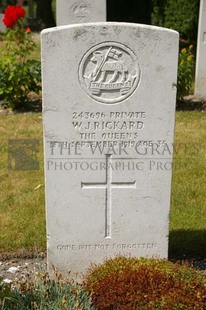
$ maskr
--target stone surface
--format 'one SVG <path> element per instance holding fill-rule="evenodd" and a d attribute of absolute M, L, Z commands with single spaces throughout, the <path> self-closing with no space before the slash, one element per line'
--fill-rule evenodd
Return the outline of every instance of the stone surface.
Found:
<path fill-rule="evenodd" d="M 5 32 L 6 30 L 6 28 L 3 22 L 4 14 L 0 13 L 0 32 Z"/>
<path fill-rule="evenodd" d="M 167 258 L 168 252 L 168 229 L 171 186 L 172 147 L 174 127 L 178 46 L 178 32 L 156 27 L 133 24 L 115 23 L 97 23 L 53 28 L 42 31 L 43 95 L 43 111 L 44 133 L 46 189 L 48 268 L 56 267 L 65 274 L 68 269 L 79 272 L 85 271 L 90 262 L 101 262 L 104 258 L 121 254 L 130 254 L 136 256 Z"/>
<path fill-rule="evenodd" d="M 57 0 L 56 2 L 57 26 L 72 24 L 90 22 L 102 22 L 106 21 L 106 0 L 69 0 L 71 1 L 65 0 Z"/>
<path fill-rule="evenodd" d="M 200 97 L 206 99 L 206 0 L 201 0 L 200 3 L 199 19 L 198 36 L 197 52 L 196 61 L 196 69 L 195 88 L 195 95 Z"/>

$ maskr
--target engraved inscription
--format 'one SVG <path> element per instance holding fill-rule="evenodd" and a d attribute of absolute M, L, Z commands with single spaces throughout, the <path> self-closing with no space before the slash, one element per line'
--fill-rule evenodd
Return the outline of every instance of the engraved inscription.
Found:
<path fill-rule="evenodd" d="M 80 23 L 83 22 L 88 22 L 91 18 L 91 7 L 89 3 L 85 1 L 81 1 L 74 3 L 71 8 L 72 15 L 74 20 Z"/>
<path fill-rule="evenodd" d="M 81 185 L 82 189 L 102 189 L 102 188 L 106 190 L 105 205 L 105 237 L 107 238 L 111 238 L 112 236 L 112 221 L 111 217 L 112 207 L 112 188 L 118 188 L 122 189 L 127 188 L 131 188 L 135 189 L 136 187 L 136 181 L 132 182 L 112 182 L 112 170 L 110 167 L 111 155 L 107 154 L 106 157 L 106 165 L 110 168 L 106 170 L 106 178 L 105 182 L 97 183 L 86 183 L 82 182 Z"/>
<path fill-rule="evenodd" d="M 75 130 L 78 134 L 80 138 L 80 141 L 85 141 L 85 143 L 90 143 L 90 145 L 97 144 L 100 146 L 102 144 L 115 147 L 120 145 L 129 146 L 133 146 L 140 141 L 141 133 L 144 129 L 146 124 L 146 111 L 120 111 L 111 111 L 113 112 L 106 111 L 102 112 L 98 111 L 94 112 L 90 112 L 81 110 L 79 111 L 73 111 L 72 118 L 72 125 Z"/>
<path fill-rule="evenodd" d="M 157 249 L 158 247 L 157 243 L 153 242 L 147 242 L 143 243 L 133 243 L 125 244 L 119 243 L 108 244 L 103 243 L 97 244 L 78 244 L 80 245 L 74 244 L 61 244 L 57 245 L 57 250 L 62 251 L 72 251 L 95 250 L 124 250 L 143 249 L 147 250 L 152 249 Z"/>
<path fill-rule="evenodd" d="M 110 104 L 118 103 L 127 98 L 133 93 L 139 84 L 141 72 L 136 56 L 133 51 L 124 45 L 116 42 L 104 42 L 92 48 L 85 54 L 80 63 L 79 70 L 79 79 L 82 86 L 89 96 L 100 102 Z"/>

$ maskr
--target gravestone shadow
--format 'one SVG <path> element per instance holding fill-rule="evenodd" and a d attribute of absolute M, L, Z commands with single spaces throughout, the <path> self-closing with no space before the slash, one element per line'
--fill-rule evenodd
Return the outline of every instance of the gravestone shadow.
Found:
<path fill-rule="evenodd" d="M 206 109 L 206 101 L 202 99 L 196 97 L 192 95 L 188 95 L 181 100 L 177 100 L 176 106 L 176 110 L 179 111 L 205 111 Z"/>
<path fill-rule="evenodd" d="M 178 260 L 176 259 L 185 260 L 201 260 L 206 258 L 206 230 L 174 230 L 176 231 L 171 231 L 169 235 L 169 259 L 173 259 Z"/>

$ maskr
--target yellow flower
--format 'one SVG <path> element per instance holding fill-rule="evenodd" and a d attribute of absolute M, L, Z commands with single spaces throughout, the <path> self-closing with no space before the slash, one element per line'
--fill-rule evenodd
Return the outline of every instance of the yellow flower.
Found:
<path fill-rule="evenodd" d="M 186 49 L 187 48 L 183 48 L 181 51 L 181 53 L 185 54 L 187 52 Z"/>
<path fill-rule="evenodd" d="M 189 47 L 190 51 L 193 47 L 192 43 Z"/>
<path fill-rule="evenodd" d="M 180 63 L 180 65 L 184 65 L 184 61 L 182 60 Z"/>
<path fill-rule="evenodd" d="M 189 55 L 187 58 L 188 61 L 192 61 L 193 57 L 193 55 Z"/>

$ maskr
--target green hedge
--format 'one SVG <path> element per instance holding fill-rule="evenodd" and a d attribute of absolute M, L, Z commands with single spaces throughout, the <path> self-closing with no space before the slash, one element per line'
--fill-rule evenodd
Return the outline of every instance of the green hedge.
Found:
<path fill-rule="evenodd" d="M 191 1 L 185 0 L 153 0 L 153 6 L 152 23 L 155 25 L 164 27 L 171 28 L 179 32 L 181 37 L 190 41 L 196 41 L 197 36 L 198 22 L 199 10 L 199 6 L 200 0 L 189 0 Z"/>

